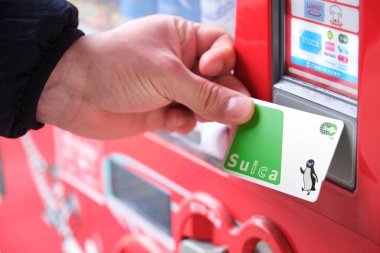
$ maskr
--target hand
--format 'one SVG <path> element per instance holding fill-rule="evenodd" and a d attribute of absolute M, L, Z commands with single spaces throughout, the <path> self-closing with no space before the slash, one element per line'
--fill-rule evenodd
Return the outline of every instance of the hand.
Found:
<path fill-rule="evenodd" d="M 249 120 L 253 113 L 254 107 L 243 84 L 230 74 L 235 64 L 235 54 L 232 41 L 228 34 L 220 29 L 192 22 L 176 17 L 157 15 L 131 21 L 115 29 L 94 35 L 85 36 L 77 40 L 62 57 L 52 73 L 44 89 L 38 104 L 37 118 L 39 122 L 52 124 L 80 135 L 91 138 L 104 139 L 128 136 L 150 130 L 159 129 L 184 133 L 188 132 L 194 127 L 197 117 L 229 124 L 240 124 Z"/>

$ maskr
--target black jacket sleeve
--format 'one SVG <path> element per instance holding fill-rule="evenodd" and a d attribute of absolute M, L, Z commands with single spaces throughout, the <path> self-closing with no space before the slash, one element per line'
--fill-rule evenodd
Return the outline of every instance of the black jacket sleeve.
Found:
<path fill-rule="evenodd" d="M 63 54 L 76 39 L 84 34 L 78 29 L 78 12 L 74 6 L 63 0 L 0 0 L 0 136 L 15 138 L 25 134 L 28 129 L 39 129 L 43 125 L 35 121 L 38 101 L 44 86 L 54 68 Z"/>

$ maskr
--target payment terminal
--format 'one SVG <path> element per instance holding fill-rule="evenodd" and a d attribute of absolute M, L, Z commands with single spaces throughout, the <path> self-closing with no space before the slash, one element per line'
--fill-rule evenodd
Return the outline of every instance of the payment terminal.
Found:
<path fill-rule="evenodd" d="M 379 35 L 375 27 L 379 14 L 379 3 L 375 1 L 355 0 L 307 0 L 259 1 L 255 3 L 245 0 L 238 1 L 237 15 L 236 46 L 238 53 L 238 65 L 235 72 L 241 80 L 248 85 L 253 97 L 289 107 L 341 120 L 344 122 L 344 130 L 328 172 L 326 183 L 317 202 L 307 206 L 346 227 L 369 237 L 376 241 L 380 239 L 378 235 L 380 221 L 375 213 L 380 209 L 372 205 L 372 199 L 379 191 L 377 166 L 379 160 L 375 154 L 379 134 L 374 134 L 375 129 L 380 123 L 375 114 L 379 91 L 377 74 L 379 54 Z"/>
<path fill-rule="evenodd" d="M 278 34 L 282 47 L 273 48 L 273 56 L 279 55 L 276 61 L 284 63 L 277 75 L 273 77 L 275 83 L 273 90 L 273 102 L 290 107 L 342 120 L 345 124 L 345 128 L 327 176 L 331 180 L 350 190 L 354 190 L 356 185 L 357 113 L 359 62 L 359 48 L 360 18 L 359 0 L 337 1 L 331 1 L 287 0 L 285 8 L 285 16 L 279 19 L 285 20 L 285 30 L 279 22 Z M 280 29 L 284 29 L 282 35 Z M 276 39 L 274 34 L 272 39 Z"/>

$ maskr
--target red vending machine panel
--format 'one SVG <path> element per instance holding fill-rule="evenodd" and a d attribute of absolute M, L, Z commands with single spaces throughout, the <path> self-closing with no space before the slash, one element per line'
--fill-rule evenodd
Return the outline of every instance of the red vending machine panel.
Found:
<path fill-rule="evenodd" d="M 317 202 L 313 204 L 302 204 L 323 216 L 364 237 L 378 245 L 380 222 L 376 214 L 380 207 L 372 201 L 380 190 L 377 180 L 379 159 L 375 156 L 376 144 L 380 136 L 374 133 L 374 126 L 379 126 L 379 119 L 371 116 L 377 112 L 376 99 L 379 89 L 375 68 L 380 53 L 379 34 L 373 30 L 376 17 L 380 14 L 378 3 L 362 0 L 321 1 L 305 0 L 290 0 L 286 1 L 257 1 L 257 5 L 249 1 L 239 1 L 237 17 L 236 43 L 239 59 L 236 74 L 249 85 L 253 96 L 269 101 L 294 108 L 340 119 L 346 124 L 344 131 L 328 173 L 328 179 Z M 368 250 L 355 249 L 359 252 Z M 341 248 L 338 252 L 344 252 Z"/>

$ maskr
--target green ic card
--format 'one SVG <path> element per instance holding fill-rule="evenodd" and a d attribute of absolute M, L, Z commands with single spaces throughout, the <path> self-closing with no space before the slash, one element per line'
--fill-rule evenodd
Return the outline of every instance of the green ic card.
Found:
<path fill-rule="evenodd" d="M 238 127 L 224 162 L 224 171 L 235 176 L 309 201 L 317 201 L 322 181 L 326 176 L 327 172 L 344 126 L 342 121 L 313 114 L 254 99 L 255 107 L 255 113 L 250 121 Z"/>

